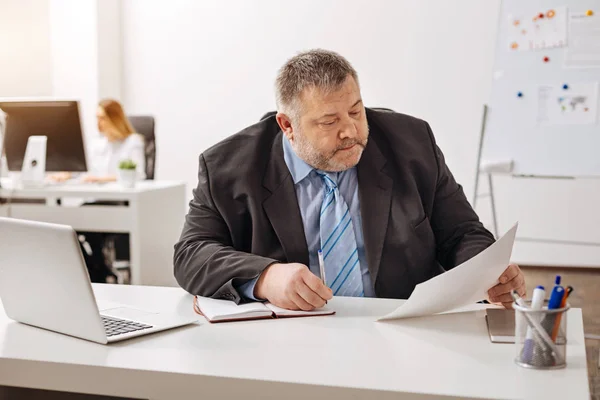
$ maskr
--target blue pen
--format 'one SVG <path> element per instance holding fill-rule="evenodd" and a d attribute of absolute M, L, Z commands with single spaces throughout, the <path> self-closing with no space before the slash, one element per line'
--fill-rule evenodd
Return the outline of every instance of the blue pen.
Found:
<path fill-rule="evenodd" d="M 560 308 L 561 303 L 564 295 L 564 288 L 560 285 L 561 281 L 561 276 L 557 274 L 555 281 L 555 285 L 551 293 L 548 305 L 548 309 L 553 309 Z"/>
<path fill-rule="evenodd" d="M 555 281 L 555 285 L 551 293 L 548 305 L 548 310 L 560 308 L 564 294 L 565 290 L 560 284 L 561 282 L 561 276 L 557 274 Z M 547 314 L 543 321 L 542 320 L 542 325 L 549 335 L 551 334 L 553 329 L 556 316 L 556 314 Z"/>

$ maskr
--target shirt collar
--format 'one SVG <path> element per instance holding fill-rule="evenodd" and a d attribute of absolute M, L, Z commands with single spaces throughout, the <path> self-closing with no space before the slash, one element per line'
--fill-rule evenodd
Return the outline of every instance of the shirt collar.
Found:
<path fill-rule="evenodd" d="M 285 162 L 292 176 L 295 185 L 307 177 L 314 169 L 314 168 L 309 165 L 296 154 L 291 145 L 285 134 L 282 134 L 283 147 L 284 157 Z"/>

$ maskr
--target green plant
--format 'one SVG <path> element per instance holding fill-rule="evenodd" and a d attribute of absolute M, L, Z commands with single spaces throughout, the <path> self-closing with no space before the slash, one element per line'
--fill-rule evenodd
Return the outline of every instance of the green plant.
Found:
<path fill-rule="evenodd" d="M 135 170 L 137 166 L 137 165 L 134 161 L 130 159 L 125 159 L 127 160 L 122 160 L 119 164 L 119 169 L 130 170 Z"/>

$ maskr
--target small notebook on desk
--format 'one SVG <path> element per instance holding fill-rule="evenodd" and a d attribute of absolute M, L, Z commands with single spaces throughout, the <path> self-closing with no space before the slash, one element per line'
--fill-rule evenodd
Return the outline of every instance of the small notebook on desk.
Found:
<path fill-rule="evenodd" d="M 330 315 L 335 314 L 335 311 L 325 307 L 311 311 L 294 311 L 281 308 L 269 303 L 265 303 L 255 302 L 238 305 L 231 301 L 227 300 L 220 300 L 198 296 L 194 296 L 194 308 L 196 312 L 204 316 L 211 323 L 262 319 L 283 318 L 304 317 Z"/>

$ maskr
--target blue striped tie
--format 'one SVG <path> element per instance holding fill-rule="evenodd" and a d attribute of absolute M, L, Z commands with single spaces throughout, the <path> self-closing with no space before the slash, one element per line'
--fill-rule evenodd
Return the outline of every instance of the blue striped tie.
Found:
<path fill-rule="evenodd" d="M 325 192 L 320 214 L 320 228 L 321 248 L 323 253 L 326 275 L 326 282 L 335 295 L 360 297 L 364 295 L 361 271 L 353 225 L 348 206 L 340 194 L 337 184 L 337 174 L 317 171 L 322 178 L 325 185 Z"/>

